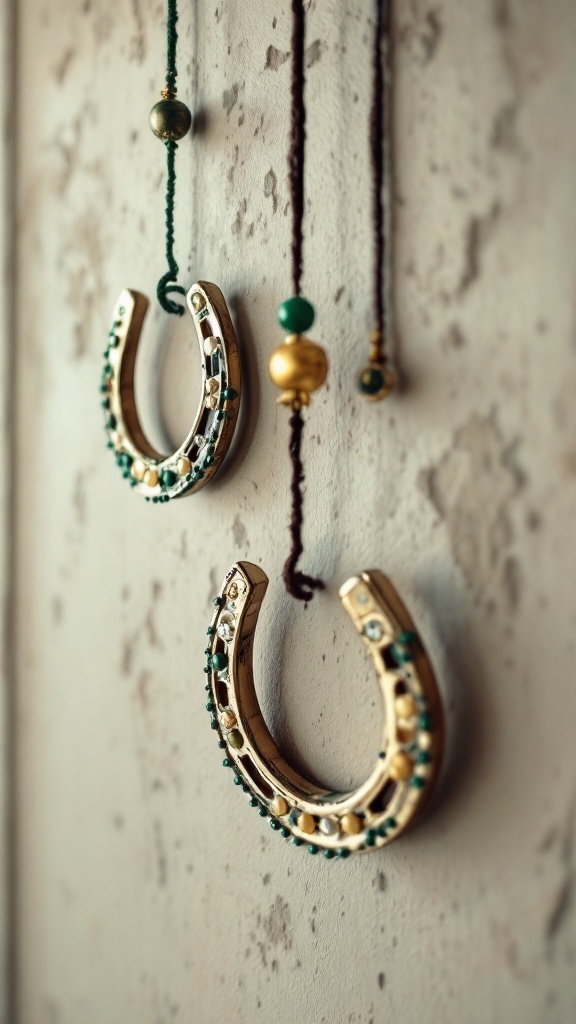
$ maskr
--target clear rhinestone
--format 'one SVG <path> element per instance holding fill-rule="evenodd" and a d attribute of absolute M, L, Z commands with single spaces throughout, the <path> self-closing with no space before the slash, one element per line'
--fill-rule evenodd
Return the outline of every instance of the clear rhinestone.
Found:
<path fill-rule="evenodd" d="M 378 641 L 382 639 L 384 632 L 383 624 L 377 620 L 371 620 L 364 626 L 364 632 L 367 638 L 372 641 Z"/>
<path fill-rule="evenodd" d="M 235 628 L 235 623 L 234 616 L 229 611 L 225 611 L 221 616 L 217 628 L 217 633 L 221 638 L 227 642 L 231 641 L 233 637 Z"/>
<path fill-rule="evenodd" d="M 360 591 L 357 595 L 356 600 L 359 606 L 366 606 L 369 600 L 368 595 L 365 591 Z"/>
<path fill-rule="evenodd" d="M 194 443 L 199 449 L 203 447 L 206 443 L 206 438 L 202 435 L 195 435 L 194 439 Z"/>
<path fill-rule="evenodd" d="M 337 821 L 333 819 L 329 818 L 321 818 L 319 824 L 319 830 L 324 834 L 329 836 L 337 834 L 339 831 L 339 827 Z"/>
<path fill-rule="evenodd" d="M 229 681 L 229 677 L 228 668 L 216 673 L 216 675 L 218 680 L 227 684 Z"/>

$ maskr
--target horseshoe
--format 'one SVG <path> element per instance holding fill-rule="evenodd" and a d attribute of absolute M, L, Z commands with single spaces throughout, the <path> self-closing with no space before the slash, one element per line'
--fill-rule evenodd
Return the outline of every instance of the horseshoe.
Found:
<path fill-rule="evenodd" d="M 254 638 L 260 610 L 269 578 L 257 565 L 240 561 L 230 568 L 215 603 L 216 609 L 208 631 L 207 664 L 208 709 L 221 750 L 225 751 L 224 766 L 232 770 L 234 783 L 249 795 L 249 802 L 284 839 L 291 839 L 295 846 L 306 844 L 311 855 L 322 851 L 326 859 L 379 849 L 394 840 L 411 825 L 430 797 L 439 771 L 443 747 L 443 713 L 433 669 L 411 618 L 389 579 L 378 571 L 363 572 L 347 581 L 340 589 L 340 599 L 371 654 L 386 714 L 379 754 L 369 778 L 356 790 L 346 793 L 332 792 L 295 770 L 279 750 L 262 717 L 254 686 L 252 664 Z"/>
<path fill-rule="evenodd" d="M 137 291 L 123 290 L 115 307 L 113 323 L 104 357 L 101 385 L 108 443 L 124 476 L 136 491 L 152 502 L 160 503 L 195 492 L 209 483 L 218 470 L 230 446 L 236 425 L 241 387 L 240 366 L 236 337 L 224 297 L 216 285 L 200 280 L 188 291 L 187 302 L 199 345 L 202 365 L 203 392 L 193 427 L 183 443 L 171 456 L 161 455 L 149 442 L 141 426 L 135 402 L 134 375 L 137 352 L 144 319 L 149 305 L 147 298 Z"/>

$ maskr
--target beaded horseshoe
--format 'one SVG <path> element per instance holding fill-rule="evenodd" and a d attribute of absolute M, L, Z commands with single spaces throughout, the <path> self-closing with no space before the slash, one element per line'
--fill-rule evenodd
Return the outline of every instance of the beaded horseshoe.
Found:
<path fill-rule="evenodd" d="M 112 449 L 122 474 L 136 491 L 155 504 L 195 492 L 207 484 L 219 469 L 231 443 L 236 424 L 241 385 L 239 356 L 234 328 L 222 293 L 216 285 L 200 280 L 189 289 L 186 299 L 200 349 L 202 376 L 202 396 L 194 424 L 183 444 L 169 457 L 157 452 L 143 431 L 136 408 L 134 385 L 135 362 L 143 323 L 149 304 L 145 296 L 137 291 L 123 290 L 117 302 L 106 348 L 100 386 L 108 447 Z M 176 0 L 167 0 L 167 71 L 161 100 L 154 105 L 149 118 L 152 131 L 165 144 L 167 165 L 165 219 L 166 229 L 165 242 L 167 269 L 158 281 L 156 293 L 159 304 L 168 314 L 183 316 L 186 308 L 176 297 L 185 295 L 185 289 L 178 283 L 179 269 L 174 254 L 174 206 L 176 179 L 175 160 L 178 142 L 185 137 L 192 125 L 192 116 L 187 106 L 176 98 L 176 54 L 178 14 Z"/>
<path fill-rule="evenodd" d="M 188 294 L 187 301 L 200 350 L 203 382 L 203 390 L 198 411 L 193 426 L 184 442 L 176 452 L 168 456 L 158 453 L 146 438 L 139 419 L 134 396 L 134 377 L 136 357 L 144 318 L 149 304 L 145 296 L 136 291 L 126 290 L 119 296 L 106 355 L 103 382 L 107 399 L 107 421 L 108 444 L 114 451 L 118 465 L 132 487 L 152 502 L 162 502 L 194 492 L 207 484 L 217 472 L 230 445 L 236 422 L 240 389 L 240 365 L 235 334 L 222 293 L 214 284 L 202 281 L 193 285 Z"/>
<path fill-rule="evenodd" d="M 377 850 L 395 839 L 415 821 L 431 794 L 439 771 L 443 748 L 443 714 L 433 668 L 409 614 L 390 581 L 378 571 L 363 572 L 347 581 L 340 590 L 340 600 L 371 654 L 385 711 L 385 722 L 377 761 L 368 779 L 356 790 L 346 793 L 330 791 L 296 771 L 279 750 L 264 721 L 254 687 L 252 660 L 255 631 L 269 579 L 257 565 L 240 561 L 231 567 L 214 602 L 216 609 L 208 631 L 207 664 L 207 709 L 224 756 L 223 765 L 232 771 L 234 784 L 248 795 L 249 802 L 280 836 L 298 846 L 306 845 L 311 854 L 322 852 L 326 859 L 345 858 L 353 853 Z"/>

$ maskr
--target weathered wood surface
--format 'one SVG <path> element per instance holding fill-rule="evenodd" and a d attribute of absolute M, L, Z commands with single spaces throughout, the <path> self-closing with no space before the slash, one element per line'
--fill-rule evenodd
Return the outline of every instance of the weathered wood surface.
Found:
<path fill-rule="evenodd" d="M 574 1019 L 576 755 L 574 518 L 576 514 L 576 75 L 576 5 L 570 0 L 412 0 L 395 4 L 393 250 L 396 360 L 405 386 L 384 406 L 365 405 L 352 386 L 370 331 L 371 244 L 366 122 L 370 88 L 368 3 L 315 0 L 308 11 L 308 149 L 305 290 L 319 310 L 315 334 L 331 352 L 331 382 L 313 403 L 307 430 L 306 566 L 323 574 L 329 587 L 306 612 L 285 597 L 279 578 L 287 543 L 287 415 L 276 406 L 265 363 L 280 337 L 274 309 L 289 290 L 289 225 L 286 174 L 290 20 L 287 2 L 181 3 L 180 94 L 197 113 L 198 132 L 180 147 L 177 244 L 186 283 L 200 276 L 218 282 L 231 302 L 251 370 L 244 446 L 232 471 L 196 497 L 157 509 L 128 490 L 104 447 L 97 386 L 110 309 L 122 285 L 152 293 L 163 264 L 163 152 L 146 125 L 163 80 L 163 2 L 148 0 L 19 2 L 17 388 L 17 616 L 20 1022 L 26 1024 L 302 1021 L 567 1024 Z M 213 594 L 229 565 L 240 556 L 262 564 L 272 581 L 255 654 L 261 693 L 270 723 L 285 746 L 336 787 L 362 779 L 374 756 L 379 715 L 369 666 L 336 600 L 339 583 L 362 567 L 380 566 L 393 578 L 418 621 L 440 675 L 456 744 L 443 798 L 421 828 L 382 854 L 330 864 L 286 846 L 247 807 L 225 771 L 204 711 L 203 650 Z M 163 414 L 170 437 L 182 436 L 196 403 L 195 339 L 154 316 L 148 326 L 139 385 L 152 424 L 159 370 Z"/>

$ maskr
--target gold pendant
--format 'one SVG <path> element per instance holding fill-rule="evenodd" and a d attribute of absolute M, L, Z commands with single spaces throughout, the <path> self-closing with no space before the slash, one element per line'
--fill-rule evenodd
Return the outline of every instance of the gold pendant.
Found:
<path fill-rule="evenodd" d="M 219 733 L 219 745 L 225 751 L 224 766 L 232 770 L 234 783 L 249 795 L 249 801 L 280 835 L 297 846 L 307 844 L 312 855 L 322 851 L 327 859 L 381 848 L 397 838 L 414 820 L 429 799 L 439 771 L 443 747 L 443 714 L 433 669 L 410 616 L 390 581 L 379 571 L 364 572 L 346 582 L 340 590 L 340 599 L 372 656 L 385 709 L 385 721 L 378 759 L 367 781 L 351 793 L 334 793 L 303 777 L 281 754 L 263 719 L 254 687 L 252 661 L 255 630 L 269 579 L 259 567 L 248 562 L 238 562 L 230 569 L 215 603 L 216 611 L 208 631 L 207 664 L 209 702 L 212 728 Z"/>
<path fill-rule="evenodd" d="M 149 303 L 145 296 L 137 291 L 123 290 L 115 307 L 113 326 L 106 351 L 101 385 L 109 446 L 114 450 L 117 463 L 125 477 L 136 491 L 155 503 L 193 493 L 208 484 L 219 468 L 230 446 L 236 426 L 241 386 L 240 366 L 236 336 L 224 298 L 218 287 L 203 280 L 194 284 L 186 297 L 200 349 L 203 392 L 193 427 L 179 449 L 170 456 L 159 454 L 147 439 L 141 426 L 135 402 L 134 375 L 138 344 Z"/>

